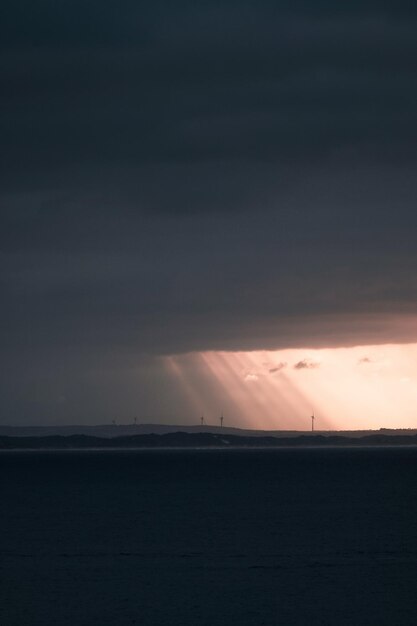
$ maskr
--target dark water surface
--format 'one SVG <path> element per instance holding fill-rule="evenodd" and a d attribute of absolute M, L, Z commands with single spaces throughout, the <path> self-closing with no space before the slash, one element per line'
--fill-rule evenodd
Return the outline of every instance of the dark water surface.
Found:
<path fill-rule="evenodd" d="M 50 625 L 240 625 L 411 625 L 417 624 L 417 448 L 373 449 L 181 450 L 164 451 L 4 452 L 0 454 L 0 622 L 1 626 Z"/>

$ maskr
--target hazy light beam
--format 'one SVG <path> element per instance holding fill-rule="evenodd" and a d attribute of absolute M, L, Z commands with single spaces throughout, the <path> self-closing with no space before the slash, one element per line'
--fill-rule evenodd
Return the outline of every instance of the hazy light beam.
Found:
<path fill-rule="evenodd" d="M 227 409 L 233 417 L 233 426 L 258 429 L 309 430 L 311 411 L 316 411 L 316 430 L 337 429 L 417 428 L 417 343 L 408 344 L 365 345 L 348 348 L 332 348 L 312 350 L 296 349 L 273 351 L 229 352 L 208 352 L 169 357 L 172 370 L 188 395 L 194 411 Z M 208 387 L 211 395 L 207 396 Z"/>

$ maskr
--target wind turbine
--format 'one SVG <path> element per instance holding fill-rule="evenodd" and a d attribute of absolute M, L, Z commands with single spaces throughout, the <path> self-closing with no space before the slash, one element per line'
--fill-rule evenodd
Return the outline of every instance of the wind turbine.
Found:
<path fill-rule="evenodd" d="M 314 421 L 315 419 L 314 410 L 312 411 L 311 420 L 311 431 L 314 432 Z"/>
<path fill-rule="evenodd" d="M 223 422 L 224 416 L 223 418 L 223 413 L 222 411 L 220 418 L 219 417 L 220 421 L 220 426 L 223 427 Z"/>

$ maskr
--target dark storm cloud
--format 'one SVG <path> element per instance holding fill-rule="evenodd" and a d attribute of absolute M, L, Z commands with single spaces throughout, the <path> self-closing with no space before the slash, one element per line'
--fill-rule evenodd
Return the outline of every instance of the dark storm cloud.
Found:
<path fill-rule="evenodd" d="M 389 316 L 415 312 L 417 291 L 414 278 L 417 267 L 414 230 L 417 226 L 416 199 L 417 10 L 410 4 L 369 2 L 290 2 L 121 3 L 101 2 L 3 2 L 0 26 L 1 118 L 0 227 L 2 308 L 0 314 L 4 362 L 12 363 L 8 390 L 45 368 L 55 376 L 60 354 L 65 360 L 65 379 L 75 379 L 108 358 L 120 364 L 138 355 L 210 349 L 240 349 L 349 344 L 369 338 L 385 341 L 387 326 L 393 328 L 390 340 L 410 337 L 410 325 L 391 324 Z"/>
<path fill-rule="evenodd" d="M 320 363 L 307 359 L 304 359 L 294 364 L 293 368 L 297 370 L 310 369 L 316 369 L 320 367 Z"/>
<path fill-rule="evenodd" d="M 197 10 L 181 4 L 175 11 L 160 3 L 143 13 L 132 3 L 117 11 L 110 3 L 69 6 L 58 11 L 46 2 L 42 13 L 31 5 L 19 9 L 15 20 L 20 29 L 4 22 L 2 65 L 6 95 L 3 100 L 2 135 L 7 152 L 7 179 L 15 168 L 33 171 L 49 185 L 51 176 L 61 179 L 56 168 L 82 166 L 94 169 L 109 163 L 139 167 L 136 179 L 140 187 L 147 174 L 140 169 L 141 164 L 237 159 L 310 161 L 333 151 L 360 147 L 389 156 L 393 139 L 407 152 L 413 145 L 410 126 L 414 127 L 415 84 L 412 80 L 417 49 L 415 16 L 404 16 L 400 9 L 376 13 L 373 4 L 328 16 L 289 12 L 288 8 L 276 9 L 267 4 L 258 6 L 209 3 Z M 170 206 L 167 197 L 147 200 L 155 208 Z M 186 199 L 185 181 L 179 178 L 176 195 Z M 174 210 L 179 200 L 174 197 Z"/>
<path fill-rule="evenodd" d="M 278 372 L 287 367 L 287 363 L 286 362 L 282 362 L 277 365 L 269 369 L 269 373 L 273 374 Z"/>

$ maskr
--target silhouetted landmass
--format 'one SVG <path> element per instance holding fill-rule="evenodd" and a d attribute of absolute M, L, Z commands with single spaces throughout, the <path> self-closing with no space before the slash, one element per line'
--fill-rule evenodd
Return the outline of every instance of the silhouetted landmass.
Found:
<path fill-rule="evenodd" d="M 97 438 L 116 438 L 143 435 L 153 435 L 177 434 L 178 432 L 194 434 L 209 433 L 223 437 L 229 436 L 291 438 L 302 436 L 334 436 L 355 438 L 382 434 L 392 436 L 403 436 L 417 435 L 417 429 L 393 429 L 381 428 L 377 430 L 368 429 L 356 430 L 323 430 L 317 427 L 312 434 L 310 427 L 306 430 L 262 430 L 241 428 L 228 424 L 223 426 L 211 424 L 198 425 L 182 424 L 163 424 L 142 422 L 144 423 L 81 425 L 82 424 L 38 426 L 20 426 L 0 425 L 0 437 L 41 437 L 82 435 Z"/>
<path fill-rule="evenodd" d="M 279 438 L 271 436 L 260 437 L 225 435 L 225 436 L 209 433 L 197 433 L 176 432 L 172 433 L 124 436 L 111 439 L 82 435 L 35 437 L 18 437 L 0 436 L 0 449 L 4 450 L 21 449 L 90 449 L 151 448 L 190 448 L 231 447 L 235 448 L 262 447 L 269 448 L 290 447 L 373 446 L 394 446 L 417 445 L 417 435 L 400 435 L 394 436 L 382 434 L 377 434 L 360 437 L 350 437 L 335 435 L 303 435 L 292 437 L 283 437 Z"/>

